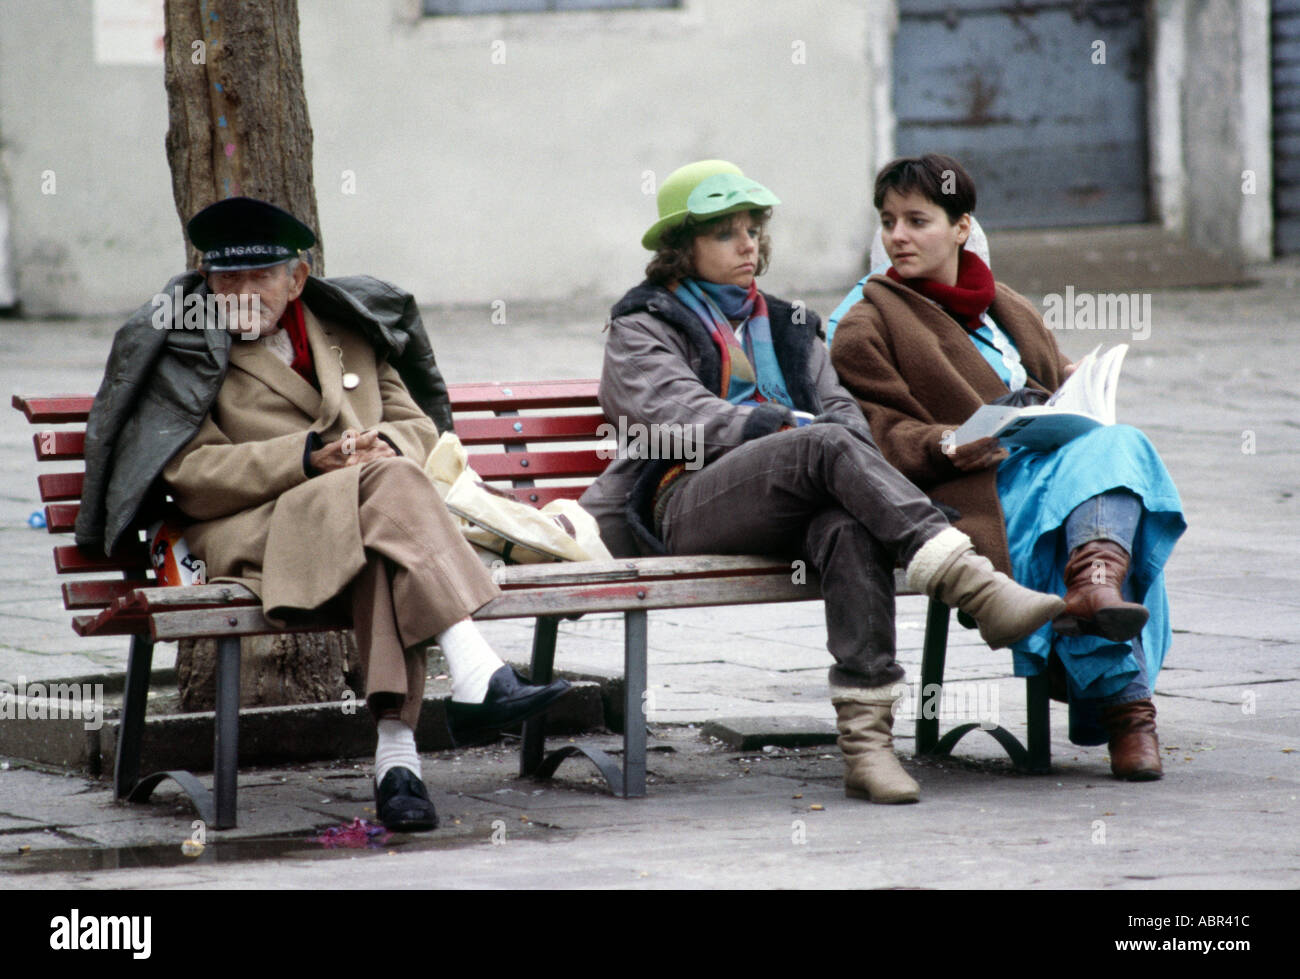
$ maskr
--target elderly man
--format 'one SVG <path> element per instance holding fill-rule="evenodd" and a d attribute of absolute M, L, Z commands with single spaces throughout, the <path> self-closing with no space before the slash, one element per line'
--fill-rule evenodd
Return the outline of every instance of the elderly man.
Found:
<path fill-rule="evenodd" d="M 350 611 L 357 636 L 368 704 L 378 727 L 375 773 L 376 812 L 388 828 L 410 831 L 435 828 L 438 819 L 421 778 L 414 736 L 426 675 L 424 644 L 435 639 L 447 658 L 453 689 L 447 717 L 457 743 L 542 712 L 570 688 L 565 681 L 529 687 L 493 653 L 469 617 L 499 591 L 460 533 L 421 468 L 443 426 L 451 422 L 445 390 L 410 296 L 374 279 L 321 280 L 310 276 L 302 252 L 316 243 L 313 232 L 290 214 L 263 201 L 231 197 L 199 211 L 186 226 L 192 243 L 202 252 L 202 276 L 173 280 L 162 295 L 171 316 L 149 316 L 160 342 L 141 335 L 141 310 L 119 332 L 87 429 L 87 485 L 77 540 L 111 549 L 147 506 L 146 493 L 157 477 L 190 522 L 184 532 L 190 552 L 205 561 L 208 576 L 237 579 L 259 594 L 268 617 L 283 620 L 332 602 Z M 203 300 L 204 329 L 192 332 L 179 305 L 196 305 L 189 297 Z"/>

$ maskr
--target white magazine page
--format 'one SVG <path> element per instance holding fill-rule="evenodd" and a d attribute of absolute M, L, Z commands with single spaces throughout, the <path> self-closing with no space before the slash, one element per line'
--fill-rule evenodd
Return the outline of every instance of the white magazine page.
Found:
<path fill-rule="evenodd" d="M 984 405 L 973 413 L 971 417 L 957 429 L 954 435 L 954 445 L 963 445 L 981 438 L 992 435 L 1008 420 L 1020 414 L 1023 409 L 1004 405 Z"/>
<path fill-rule="evenodd" d="M 1124 358 L 1128 348 L 1128 344 L 1119 344 L 1107 353 L 1101 360 L 1099 367 L 1102 374 L 1101 397 L 1097 417 L 1107 424 L 1115 424 L 1117 417 L 1117 394 L 1118 382 Z"/>
<path fill-rule="evenodd" d="M 1087 390 L 1092 368 L 1096 361 L 1096 356 L 1101 346 L 1100 344 L 1077 362 L 1076 369 L 1045 404 L 1069 411 L 1089 412 Z"/>

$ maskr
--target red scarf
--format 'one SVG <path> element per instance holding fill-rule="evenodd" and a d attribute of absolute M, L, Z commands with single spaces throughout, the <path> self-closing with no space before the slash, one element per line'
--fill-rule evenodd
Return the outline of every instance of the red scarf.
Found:
<path fill-rule="evenodd" d="M 940 305 L 968 330 L 975 331 L 982 325 L 980 318 L 995 298 L 995 281 L 989 268 L 978 256 L 963 248 L 959 254 L 958 280 L 956 286 L 949 286 L 934 280 L 921 278 L 903 279 L 892 265 L 887 271 L 887 277 L 903 284 Z"/>
<path fill-rule="evenodd" d="M 294 299 L 288 305 L 279 323 L 280 327 L 286 331 L 291 341 L 294 355 L 290 366 L 315 388 L 320 389 L 315 373 L 305 326 L 302 304 L 300 299 Z"/>

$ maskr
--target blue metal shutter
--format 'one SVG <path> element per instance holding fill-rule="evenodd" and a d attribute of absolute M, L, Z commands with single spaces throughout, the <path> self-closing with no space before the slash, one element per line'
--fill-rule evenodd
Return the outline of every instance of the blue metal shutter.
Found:
<path fill-rule="evenodd" d="M 1278 255 L 1300 253 L 1300 0 L 1272 0 L 1272 55 L 1275 249 Z"/>
<path fill-rule="evenodd" d="M 900 25 L 893 59 L 898 153 L 908 157 L 931 151 L 952 154 L 970 170 L 978 189 L 977 215 L 992 228 L 1043 227 L 1141 222 L 1149 216 L 1146 123 L 1147 30 L 1144 0 L 899 0 Z M 1097 41 L 1104 42 L 1105 64 L 1094 64 Z"/>

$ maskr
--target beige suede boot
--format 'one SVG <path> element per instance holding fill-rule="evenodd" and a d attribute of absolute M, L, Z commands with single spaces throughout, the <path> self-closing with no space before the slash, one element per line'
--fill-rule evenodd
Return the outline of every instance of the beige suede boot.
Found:
<path fill-rule="evenodd" d="M 948 528 L 926 542 L 906 568 L 907 583 L 910 588 L 964 611 L 977 620 L 981 637 L 993 648 L 1006 647 L 1032 633 L 1062 613 L 1066 605 L 1060 597 L 1041 593 L 1025 588 L 995 569 L 990 561 L 975 552 L 968 536 L 954 528 Z"/>
<path fill-rule="evenodd" d="M 846 763 L 845 792 L 848 797 L 865 799 L 882 804 L 914 803 L 919 800 L 919 785 L 903 769 L 893 750 L 892 727 L 896 698 L 893 686 L 870 689 L 832 687 L 832 701 L 837 713 L 838 743 Z"/>

